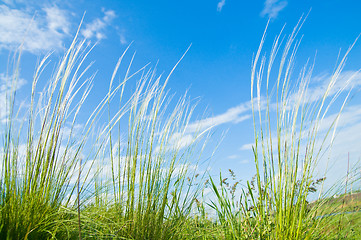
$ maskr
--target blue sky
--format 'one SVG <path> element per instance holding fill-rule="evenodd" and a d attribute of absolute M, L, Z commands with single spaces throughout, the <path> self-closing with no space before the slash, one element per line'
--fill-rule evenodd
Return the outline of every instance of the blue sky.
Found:
<path fill-rule="evenodd" d="M 219 139 L 223 132 L 227 133 L 212 161 L 211 168 L 212 174 L 233 168 L 241 179 L 250 179 L 254 172 L 250 147 L 253 141 L 253 130 L 249 107 L 251 63 L 268 20 L 270 21 L 265 48 L 270 49 L 273 39 L 286 23 L 285 33 L 289 33 L 302 14 L 310 13 L 299 35 L 304 35 L 297 56 L 296 67 L 302 66 L 309 57 L 314 57 L 317 50 L 314 74 L 314 80 L 310 85 L 315 88 L 320 87 L 325 79 L 332 73 L 340 50 L 342 54 L 361 32 L 361 1 L 339 0 L 319 1 L 314 0 L 294 1 L 282 0 L 236 1 L 232 0 L 192 1 L 126 1 L 109 0 L 97 1 L 48 1 L 4 0 L 0 5 L 0 75 L 3 80 L 9 53 L 24 41 L 24 51 L 21 76 L 24 81 L 19 91 L 24 93 L 28 90 L 37 58 L 50 51 L 54 51 L 53 58 L 58 58 L 71 41 L 84 14 L 86 12 L 80 34 L 93 43 L 99 43 L 88 58 L 95 61 L 92 71 L 98 71 L 91 96 L 103 95 L 106 90 L 104 82 L 109 79 L 117 59 L 131 42 L 130 52 L 136 51 L 135 66 L 141 66 L 150 62 L 154 65 L 159 60 L 157 68 L 159 72 L 168 73 L 191 44 L 191 48 L 172 76 L 168 87 L 180 97 L 187 89 L 192 99 L 201 99 L 195 115 L 201 117 L 206 109 L 209 117 L 202 120 L 205 125 L 215 124 L 215 139 Z M 329 174 L 333 180 L 346 173 L 346 160 L 348 151 L 352 162 L 356 162 L 361 156 L 361 106 L 360 97 L 356 95 L 345 110 L 332 154 L 332 164 L 336 170 Z M 345 73 L 350 74 L 355 73 L 361 66 L 361 43 L 356 43 L 345 66 Z M 355 91 L 361 84 L 361 75 L 356 75 L 354 81 Z"/>

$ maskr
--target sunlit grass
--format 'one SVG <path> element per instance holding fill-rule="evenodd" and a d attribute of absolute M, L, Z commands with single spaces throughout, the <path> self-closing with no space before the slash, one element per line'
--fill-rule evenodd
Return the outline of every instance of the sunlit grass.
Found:
<path fill-rule="evenodd" d="M 263 46 L 265 41 L 266 31 L 263 36 L 258 50 L 253 60 L 251 79 L 251 93 L 255 139 L 253 149 L 256 172 L 255 178 L 244 187 L 239 200 L 231 198 L 221 177 L 219 185 L 212 180 L 212 188 L 217 200 L 210 205 L 217 211 L 218 220 L 224 230 L 225 239 L 308 239 L 316 237 L 321 227 L 332 226 L 331 222 L 325 225 L 323 218 L 315 219 L 316 214 L 322 214 L 324 207 L 324 201 L 319 201 L 309 207 L 309 197 L 317 185 L 321 185 L 325 178 L 315 179 L 315 169 L 322 155 L 326 149 L 332 148 L 338 120 L 343 109 L 348 100 L 349 94 L 344 98 L 338 113 L 324 133 L 319 130 L 327 113 L 342 91 L 353 78 L 347 80 L 343 89 L 334 92 L 333 88 L 341 73 L 353 44 L 346 52 L 339 62 L 330 78 L 327 86 L 320 96 L 311 96 L 308 88 L 312 75 L 314 64 L 307 62 L 300 72 L 295 74 L 295 60 L 300 41 L 297 35 L 304 21 L 302 17 L 290 35 L 283 36 L 282 32 L 275 38 L 270 53 L 264 55 Z M 274 95 L 270 92 L 272 83 L 275 83 Z"/>
<path fill-rule="evenodd" d="M 91 49 L 76 37 L 58 64 L 51 78 L 39 97 L 36 93 L 41 75 L 48 63 L 48 55 L 39 64 L 33 77 L 30 103 L 24 117 L 19 116 L 23 110 L 18 110 L 15 99 L 21 53 L 17 53 L 14 74 L 9 75 L 8 80 L 13 87 L 8 93 L 6 105 L 8 114 L 6 119 L 2 154 L 0 212 L 0 238 L 20 239 L 75 238 L 98 238 L 165 239 L 182 234 L 182 227 L 187 219 L 197 191 L 192 185 L 196 169 L 188 165 L 197 163 L 196 154 L 201 148 L 196 146 L 202 136 L 197 133 L 188 133 L 186 129 L 194 108 L 186 95 L 173 103 L 165 88 L 170 75 L 164 80 L 153 70 L 146 66 L 132 73 L 132 61 L 122 80 L 116 83 L 118 69 L 126 52 L 121 56 L 110 81 L 109 91 L 89 115 L 87 121 L 79 124 L 78 116 L 90 92 L 94 76 L 87 73 L 91 65 L 83 66 Z M 128 81 L 136 81 L 136 88 L 128 99 L 122 99 Z M 98 122 L 108 116 L 108 124 L 99 129 Z M 127 119 L 128 126 L 121 125 L 122 119 Z M 114 105 L 119 109 L 114 112 Z"/>
<path fill-rule="evenodd" d="M 310 204 L 310 194 L 322 188 L 325 178 L 316 178 L 315 170 L 324 152 L 332 146 L 339 117 L 348 100 L 348 94 L 341 101 L 339 112 L 326 128 L 322 124 L 333 103 L 339 98 L 344 88 L 335 93 L 334 88 L 353 45 L 346 52 L 337 65 L 324 91 L 318 96 L 310 96 L 309 90 L 314 64 L 309 61 L 295 74 L 295 60 L 301 39 L 298 35 L 304 20 L 303 17 L 289 35 L 284 35 L 282 30 L 273 42 L 270 52 L 266 54 L 263 49 L 266 38 L 266 30 L 252 62 L 251 81 L 251 95 L 255 141 L 253 149 L 256 173 L 254 178 L 243 185 L 233 171 L 229 169 L 230 179 L 220 176 L 218 181 L 213 178 L 205 179 L 205 174 L 198 175 L 198 162 L 207 141 L 209 129 L 192 132 L 188 128 L 195 106 L 186 94 L 177 100 L 165 88 L 178 62 L 167 77 L 158 76 L 155 70 L 147 65 L 137 70 L 133 70 L 133 57 L 125 64 L 126 49 L 115 66 L 107 92 L 87 116 L 87 121 L 80 121 L 80 115 L 88 100 L 95 75 L 90 74 L 91 64 L 85 65 L 92 49 L 85 40 L 80 40 L 76 37 L 55 68 L 52 75 L 43 89 L 39 89 L 39 83 L 45 79 L 42 74 L 48 66 L 50 55 L 45 56 L 38 64 L 31 83 L 30 101 L 21 107 L 16 98 L 21 58 L 21 50 L 15 54 L 12 69 L 8 74 L 8 89 L 5 107 L 5 119 L 1 124 L 2 139 L 0 185 L 0 239 L 333 239 L 343 238 L 360 236 L 360 232 L 354 229 L 360 225 L 359 213 L 346 213 L 358 207 L 360 202 L 332 201 L 320 194 L 320 198 Z M 127 66 L 123 73 L 119 68 L 123 65 Z M 205 195 L 206 190 L 211 190 L 211 195 Z M 345 82 L 345 88 L 352 78 Z"/>

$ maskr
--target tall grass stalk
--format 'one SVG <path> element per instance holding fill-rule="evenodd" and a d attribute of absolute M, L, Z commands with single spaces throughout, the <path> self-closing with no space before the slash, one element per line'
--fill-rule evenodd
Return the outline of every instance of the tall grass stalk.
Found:
<path fill-rule="evenodd" d="M 205 133 L 188 133 L 187 127 L 194 109 L 185 95 L 171 108 L 171 99 L 165 89 L 167 83 L 178 62 L 162 85 L 161 76 L 157 77 L 155 70 L 142 68 L 136 89 L 129 103 L 129 108 L 127 126 L 118 121 L 114 121 L 116 117 L 111 117 L 111 111 L 108 111 L 110 120 L 106 131 L 108 151 L 104 154 L 103 159 L 109 159 L 108 172 L 111 176 L 111 182 L 108 178 L 100 177 L 97 186 L 106 186 L 105 191 L 98 189 L 95 204 L 84 210 L 98 221 L 91 221 L 87 224 L 89 232 L 97 232 L 97 238 L 109 237 L 133 239 L 163 239 L 180 238 L 186 235 L 184 231 L 187 226 L 193 203 L 199 188 L 193 185 L 197 161 L 195 153 L 201 151 L 202 147 L 196 147 Z M 128 78 L 132 60 L 124 77 L 126 82 Z M 123 141 L 121 137 L 124 132 L 128 133 Z M 119 96 L 122 97 L 123 88 Z M 189 169 L 191 163 L 195 165 Z"/>
<path fill-rule="evenodd" d="M 40 97 L 36 96 L 38 82 L 50 56 L 46 56 L 40 61 L 33 77 L 30 100 L 27 111 L 24 117 L 20 118 L 20 111 L 16 114 L 15 87 L 19 77 L 19 64 L 15 65 L 14 74 L 9 75 L 7 84 L 12 86 L 7 95 L 6 107 L 7 118 L 4 125 L 3 148 L 1 153 L 2 165 L 0 179 L 1 189 L 0 204 L 1 224 L 0 238 L 21 239 L 25 238 L 37 239 L 54 234 L 53 230 L 60 224 L 59 213 L 62 203 L 67 201 L 67 194 L 73 188 L 70 181 L 82 150 L 86 135 L 78 140 L 76 144 L 72 143 L 74 125 L 70 128 L 70 133 L 65 137 L 65 125 L 68 121 L 75 122 L 80 109 L 90 90 L 92 78 L 88 78 L 81 82 L 82 76 L 86 73 L 87 67 L 82 70 L 82 64 L 88 53 L 85 47 L 85 41 L 79 41 L 75 38 L 70 47 L 65 53 L 47 86 L 41 93 Z M 21 50 L 16 57 L 20 63 Z M 74 98 L 78 98 L 79 103 L 73 104 Z"/>
<path fill-rule="evenodd" d="M 9 90 L 6 104 L 7 116 L 4 127 L 1 174 L 0 175 L 0 239 L 65 239 L 70 238 L 103 239 L 161 239 L 180 238 L 187 235 L 185 231 L 195 197 L 199 190 L 194 184 L 197 162 L 195 152 L 201 152 L 202 146 L 197 145 L 206 132 L 188 132 L 188 125 L 194 108 L 186 94 L 177 101 L 172 101 L 172 97 L 166 90 L 167 83 L 178 62 L 162 84 L 162 76 L 156 76 L 156 70 L 146 66 L 132 72 L 133 55 L 122 79 L 116 82 L 127 48 L 116 65 L 110 81 L 109 91 L 93 109 L 86 122 L 80 122 L 78 117 L 91 89 L 94 76 L 87 73 L 92 64 L 83 67 L 92 48 L 87 45 L 85 40 L 79 40 L 76 36 L 60 61 L 44 89 L 38 97 L 38 84 L 49 61 L 50 54 L 45 56 L 39 63 L 33 77 L 30 99 L 24 117 L 20 117 L 24 110 L 18 110 L 16 98 L 16 85 L 19 78 L 20 52 L 16 57 L 14 73 L 9 75 Z M 124 98 L 127 83 L 132 79 L 138 79 L 135 88 L 128 98 Z M 99 122 L 103 121 L 106 112 L 108 120 L 103 127 L 99 127 Z"/>
<path fill-rule="evenodd" d="M 260 59 L 265 35 L 263 37 L 252 67 L 251 83 L 252 89 L 251 93 L 254 125 L 255 129 L 255 142 L 254 151 L 257 179 L 256 184 L 257 188 L 253 191 L 257 198 L 254 202 L 256 214 L 261 224 L 257 227 L 261 236 L 266 228 L 270 230 L 265 232 L 267 238 L 298 239 L 310 238 L 312 235 L 314 211 L 318 211 L 316 207 L 308 211 L 308 200 L 311 186 L 314 181 L 314 171 L 326 147 L 331 147 L 333 142 L 338 120 L 349 96 L 347 94 L 335 119 L 327 128 L 326 134 L 319 132 L 323 120 L 336 99 L 353 78 L 347 80 L 344 87 L 334 94 L 332 92 L 335 84 L 345 64 L 346 59 L 353 46 L 348 49 L 331 76 L 327 86 L 321 96 L 311 96 L 308 88 L 312 75 L 314 64 L 307 63 L 301 70 L 295 79 L 292 73 L 295 63 L 295 58 L 300 42 L 297 38 L 298 33 L 303 24 L 305 18 L 301 18 L 291 34 L 287 37 L 277 71 L 276 88 L 276 118 L 272 116 L 272 98 L 269 94 L 269 85 L 274 62 L 280 47 L 280 36 L 275 39 L 267 64 L 265 55 Z M 266 110 L 262 108 L 261 83 L 264 76 L 264 70 L 266 70 Z M 276 133 L 272 132 L 276 123 Z M 258 117 L 259 124 L 255 121 Z M 253 93 L 256 88 L 256 95 Z"/>
<path fill-rule="evenodd" d="M 325 150 L 331 148 L 340 115 L 348 99 L 350 91 L 344 98 L 338 113 L 330 125 L 326 127 L 326 132 L 319 131 L 328 112 L 332 105 L 349 84 L 353 77 L 344 82 L 344 87 L 335 91 L 334 86 L 340 75 L 345 64 L 347 57 L 353 46 L 352 44 L 335 68 L 323 93 L 318 96 L 312 96 L 309 90 L 309 84 L 312 78 L 314 64 L 308 60 L 296 77 L 294 73 L 296 56 L 302 37 L 298 38 L 299 32 L 306 18 L 301 18 L 289 36 L 283 36 L 283 27 L 280 33 L 275 39 L 267 58 L 263 51 L 268 25 L 263 35 L 257 52 L 252 62 L 251 81 L 251 97 L 255 139 L 253 149 L 256 172 L 255 178 L 242 190 L 240 199 L 232 202 L 220 178 L 221 186 L 212 181 L 212 188 L 217 200 L 211 204 L 218 214 L 218 218 L 224 229 L 224 236 L 228 239 L 309 239 L 316 233 L 316 229 L 322 219 L 315 220 L 316 212 L 321 210 L 321 203 L 310 209 L 309 204 L 309 198 L 310 192 L 314 191 L 313 187 L 325 179 L 315 180 L 315 169 Z M 269 90 L 275 77 L 275 97 Z M 265 82 L 265 89 L 262 88 L 262 82 Z"/>

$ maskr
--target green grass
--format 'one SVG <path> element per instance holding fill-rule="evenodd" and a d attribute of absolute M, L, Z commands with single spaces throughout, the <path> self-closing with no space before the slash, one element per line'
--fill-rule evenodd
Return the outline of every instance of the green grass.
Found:
<path fill-rule="evenodd" d="M 220 176 L 218 180 L 197 175 L 196 168 L 209 136 L 209 129 L 190 134 L 186 131 L 195 107 L 186 94 L 177 100 L 167 91 L 166 86 L 176 65 L 167 77 L 157 76 L 155 70 L 147 66 L 135 71 L 132 67 L 133 55 L 123 75 L 118 72 L 128 48 L 120 58 L 110 79 L 109 90 L 83 123 L 78 119 L 90 93 L 94 76 L 89 73 L 91 65 L 84 65 L 92 49 L 76 37 L 57 65 L 52 75 L 43 89 L 39 89 L 39 82 L 44 81 L 42 73 L 49 63 L 49 55 L 39 62 L 33 78 L 29 104 L 22 108 L 18 104 L 16 92 L 19 75 L 21 51 L 15 54 L 12 71 L 8 75 L 9 89 L 6 100 L 6 121 L 1 125 L 2 139 L 0 182 L 0 239 L 336 239 L 360 237 L 360 213 L 346 213 L 359 208 L 359 201 L 352 201 L 344 196 L 331 200 L 323 196 L 310 204 L 310 194 L 323 185 L 324 178 L 315 179 L 314 171 L 325 149 L 331 149 L 339 117 L 350 95 L 344 97 L 338 113 L 326 132 L 319 132 L 320 125 L 341 92 L 331 95 L 334 86 L 344 66 L 352 45 L 341 59 L 321 97 L 315 101 L 309 101 L 308 88 L 314 66 L 308 62 L 299 73 L 294 74 L 295 58 L 300 43 L 298 34 L 303 22 L 303 17 L 290 34 L 283 36 L 283 29 L 275 39 L 270 53 L 263 53 L 266 30 L 252 64 L 251 89 L 255 142 L 253 149 L 256 175 L 243 186 L 231 169 L 229 179 Z M 204 195 L 207 188 L 211 189 L 212 195 Z M 275 83 L 275 94 L 269 91 Z M 124 93 L 132 89 L 129 95 Z"/>
<path fill-rule="evenodd" d="M 319 236 L 320 228 L 330 227 L 332 224 L 323 219 L 315 219 L 316 213 L 323 212 L 325 201 L 319 201 L 310 208 L 309 203 L 310 194 L 323 179 L 315 180 L 314 171 L 326 147 L 331 148 L 334 140 L 334 135 L 339 117 L 350 95 L 346 95 L 338 113 L 326 132 L 319 132 L 320 125 L 338 96 L 339 92 L 335 95 L 330 95 L 343 67 L 353 44 L 346 52 L 336 67 L 322 95 L 318 100 L 309 101 L 308 88 L 314 65 L 307 63 L 298 74 L 293 74 L 297 50 L 300 43 L 296 38 L 303 23 L 302 17 L 291 34 L 285 37 L 283 49 L 281 43 L 283 38 L 282 31 L 275 39 L 270 53 L 262 54 L 266 31 L 263 35 L 260 46 L 253 60 L 251 80 L 251 92 L 255 138 L 255 143 L 253 149 L 256 172 L 255 178 L 244 187 L 240 194 L 240 198 L 234 199 L 231 191 L 227 191 L 227 186 L 221 176 L 219 185 L 211 179 L 213 192 L 216 196 L 216 200 L 209 205 L 217 212 L 219 222 L 224 228 L 224 235 L 226 239 L 311 239 Z M 270 92 L 271 76 L 276 76 L 274 96 Z M 263 94 L 267 95 L 265 99 L 261 98 Z M 292 78 L 297 75 L 297 82 Z M 261 86 L 265 81 L 265 89 Z"/>

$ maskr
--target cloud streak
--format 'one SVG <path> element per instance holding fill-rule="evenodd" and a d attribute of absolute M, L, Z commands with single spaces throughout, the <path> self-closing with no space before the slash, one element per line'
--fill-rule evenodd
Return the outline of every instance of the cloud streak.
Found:
<path fill-rule="evenodd" d="M 226 1 L 224 0 L 220 0 L 217 5 L 217 11 L 220 12 L 221 12 L 224 6 Z"/>
<path fill-rule="evenodd" d="M 235 107 L 230 108 L 221 114 L 206 118 L 190 123 L 187 127 L 186 132 L 189 133 L 200 132 L 223 124 L 230 123 L 237 124 L 246 120 L 252 117 L 252 104 L 250 100 L 242 103 Z M 347 92 L 353 89 L 361 86 L 361 73 L 358 71 L 345 71 L 340 74 L 329 92 L 328 97 L 332 97 L 343 92 Z M 322 99 L 330 81 L 333 76 L 329 74 L 324 74 L 313 77 L 310 81 L 312 85 L 308 87 L 304 97 L 303 104 L 311 104 Z M 296 103 L 299 97 L 299 92 L 292 92 L 289 97 L 287 104 L 291 106 Z M 260 106 L 263 111 L 266 107 L 266 100 L 261 95 L 260 100 Z M 271 112 L 276 111 L 276 103 L 270 99 L 269 107 Z M 245 150 L 251 149 L 251 144 L 247 144 L 240 149 Z M 255 98 L 255 110 L 258 111 L 258 107 L 257 98 Z"/>
<path fill-rule="evenodd" d="M 264 3 L 264 7 L 261 13 L 262 18 L 263 17 L 267 16 L 269 18 L 273 19 L 277 18 L 278 15 L 280 11 L 281 11 L 286 7 L 288 3 L 287 0 L 282 1 L 278 0 L 266 0 Z"/>
<path fill-rule="evenodd" d="M 249 100 L 248 102 L 242 103 L 239 105 L 235 107 L 233 107 L 227 110 L 223 113 L 212 117 L 207 118 L 194 122 L 189 125 L 188 124 L 187 131 L 190 132 L 194 132 L 207 129 L 207 128 L 211 128 L 222 124 L 229 123 L 235 123 L 233 124 L 239 123 L 250 118 L 251 116 L 249 112 L 251 109 L 251 103 Z"/>

